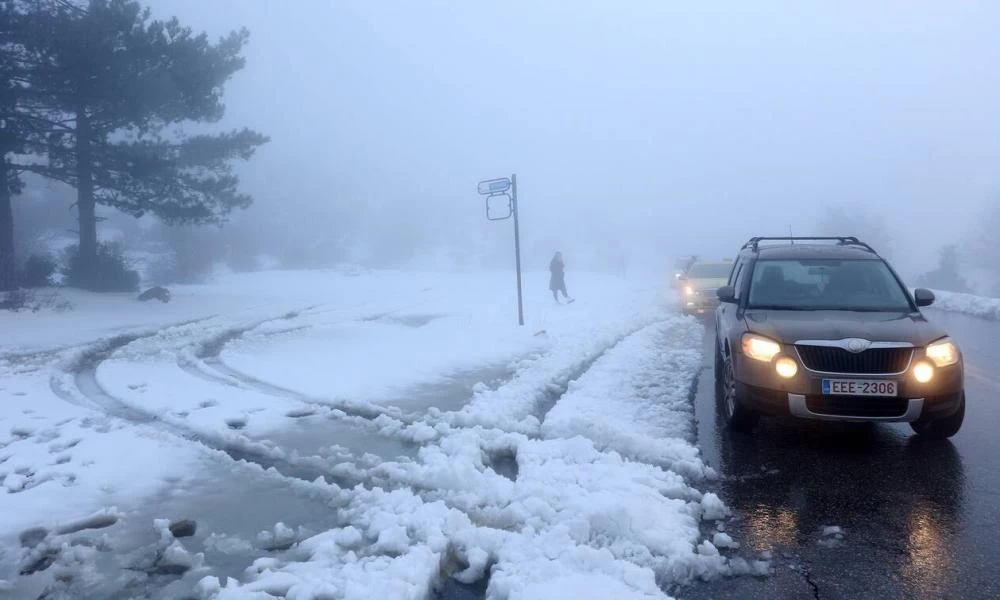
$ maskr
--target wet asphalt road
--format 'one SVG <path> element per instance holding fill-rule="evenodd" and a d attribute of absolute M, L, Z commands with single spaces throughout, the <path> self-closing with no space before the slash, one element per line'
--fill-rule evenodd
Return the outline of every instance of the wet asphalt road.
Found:
<path fill-rule="evenodd" d="M 765 418 L 752 436 L 732 434 L 718 423 L 711 360 L 714 334 L 709 323 L 705 339 L 706 362 L 696 392 L 699 443 L 707 461 L 722 474 L 716 490 L 736 514 L 727 529 L 742 546 L 736 553 L 747 557 L 771 550 L 775 575 L 763 578 L 739 577 L 687 586 L 673 591 L 680 598 L 845 598 L 1000 598 L 1000 323 L 929 310 L 928 318 L 945 326 L 964 352 L 966 363 L 967 414 L 962 431 L 948 442 L 926 442 L 915 438 L 907 424 L 854 425 Z M 827 526 L 840 526 L 841 538 L 823 530 Z"/>

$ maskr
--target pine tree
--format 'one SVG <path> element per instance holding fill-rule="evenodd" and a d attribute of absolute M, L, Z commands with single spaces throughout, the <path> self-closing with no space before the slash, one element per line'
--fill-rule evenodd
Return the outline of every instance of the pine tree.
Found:
<path fill-rule="evenodd" d="M 218 222 L 234 209 L 247 207 L 253 199 L 238 192 L 238 179 L 231 170 L 233 159 L 248 159 L 268 138 L 249 129 L 218 135 L 185 136 L 168 132 L 168 126 L 186 122 L 216 122 L 223 116 L 222 89 L 227 80 L 245 65 L 240 53 L 248 38 L 247 30 L 236 31 L 212 44 L 205 34 L 195 35 L 176 20 L 164 21 L 151 20 L 150 13 L 134 0 L 90 0 L 85 6 L 68 0 L 26 0 L 34 14 L 29 39 L 43 66 L 35 74 L 34 100 L 65 116 L 37 147 L 48 155 L 48 165 L 30 165 L 24 168 L 73 186 L 77 191 L 81 267 L 86 271 L 95 269 L 98 252 L 96 205 L 109 205 L 136 216 L 151 212 L 170 222 Z M 94 281 L 98 272 L 84 273 L 83 281 Z"/>
<path fill-rule="evenodd" d="M 35 133 L 30 114 L 24 105 L 26 93 L 30 86 L 30 77 L 32 58 L 24 43 L 24 35 L 27 25 L 23 2 L 12 0 L 0 0 L 0 291 L 8 291 L 17 287 L 12 198 L 21 191 L 23 183 L 14 157 L 24 153 L 29 141 Z"/>
<path fill-rule="evenodd" d="M 938 267 L 918 278 L 918 285 L 943 290 L 957 292 L 970 292 L 969 286 L 961 274 L 961 262 L 957 245 L 947 245 L 940 250 Z"/>

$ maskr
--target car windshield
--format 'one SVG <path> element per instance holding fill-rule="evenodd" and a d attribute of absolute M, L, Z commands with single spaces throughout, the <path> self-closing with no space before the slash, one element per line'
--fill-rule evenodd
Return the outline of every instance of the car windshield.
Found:
<path fill-rule="evenodd" d="M 748 308 L 800 310 L 906 311 L 911 310 L 910 302 L 903 287 L 882 260 L 761 260 L 756 263 L 752 276 L 748 302 Z"/>
<path fill-rule="evenodd" d="M 706 278 L 728 278 L 730 272 L 732 268 L 732 263 L 697 263 L 691 267 L 688 273 L 688 277 L 697 279 Z"/>

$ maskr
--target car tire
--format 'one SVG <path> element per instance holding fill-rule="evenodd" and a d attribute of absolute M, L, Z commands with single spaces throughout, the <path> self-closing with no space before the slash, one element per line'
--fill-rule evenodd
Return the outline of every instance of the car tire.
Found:
<path fill-rule="evenodd" d="M 722 414 L 728 428 L 734 432 L 749 433 L 753 431 L 759 420 L 760 414 L 744 405 L 738 397 L 733 360 L 732 356 L 726 356 L 723 360 L 723 378 L 720 384 L 721 388 Z"/>
<path fill-rule="evenodd" d="M 958 433 L 964 421 L 965 407 L 965 394 L 963 390 L 961 401 L 958 408 L 955 413 L 945 418 L 927 421 L 915 421 L 910 424 L 915 433 L 924 438 L 931 439 L 944 439 L 949 438 Z"/>
<path fill-rule="evenodd" d="M 721 350 L 718 338 L 717 337 L 715 342 L 714 373 L 714 381 L 718 384 L 723 381 L 724 363 L 722 356 L 722 350 Z"/>

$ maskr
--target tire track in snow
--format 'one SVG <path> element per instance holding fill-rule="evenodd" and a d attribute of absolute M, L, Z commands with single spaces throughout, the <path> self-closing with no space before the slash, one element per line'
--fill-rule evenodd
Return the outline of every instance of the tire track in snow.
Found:
<path fill-rule="evenodd" d="M 658 325 L 663 320 L 650 321 L 628 331 L 612 340 L 612 342 L 590 355 L 572 371 L 564 377 L 560 377 L 548 385 L 552 388 L 548 391 L 548 398 L 540 406 L 535 415 L 540 423 L 544 423 L 546 416 L 558 402 L 568 392 L 570 384 L 584 376 L 594 365 L 598 361 L 607 354 L 619 346 L 630 337 L 650 327 Z"/>
<path fill-rule="evenodd" d="M 168 329 L 194 324 L 202 320 L 197 320 L 168 327 L 155 331 L 121 335 L 96 343 L 59 367 L 59 372 L 50 377 L 50 387 L 57 396 L 65 401 L 88 408 L 131 424 L 146 426 L 199 445 L 209 450 L 222 453 L 233 460 L 255 464 L 266 470 L 272 469 L 283 476 L 309 482 L 319 479 L 343 487 L 352 487 L 362 482 L 356 477 L 341 473 L 335 474 L 324 458 L 317 456 L 287 458 L 283 452 L 251 440 L 245 436 L 234 436 L 229 439 L 206 436 L 162 415 L 136 407 L 112 395 L 100 385 L 96 373 L 100 365 L 118 350 L 137 341 L 153 337 Z"/>
<path fill-rule="evenodd" d="M 267 324 L 277 321 L 295 319 L 306 311 L 293 311 L 279 317 L 261 320 L 247 325 L 230 329 L 200 342 L 191 356 L 180 355 L 178 365 L 187 372 L 195 376 L 208 381 L 257 391 L 266 395 L 293 400 L 325 410 L 337 409 L 350 416 L 373 420 L 383 415 L 408 424 L 413 421 L 404 418 L 399 409 L 360 402 L 319 398 L 263 380 L 232 367 L 222 360 L 221 354 L 226 345 Z M 373 320 L 382 318 L 384 314 L 374 315 Z"/>

